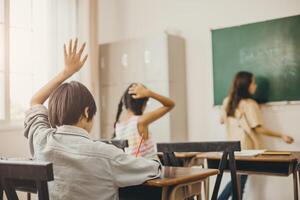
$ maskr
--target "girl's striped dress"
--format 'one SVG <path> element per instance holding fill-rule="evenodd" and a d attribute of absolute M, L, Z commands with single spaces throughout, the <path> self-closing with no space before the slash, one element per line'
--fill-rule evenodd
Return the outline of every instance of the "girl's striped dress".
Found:
<path fill-rule="evenodd" d="M 140 116 L 133 116 L 126 122 L 121 122 L 116 124 L 116 128 L 115 133 L 116 131 L 116 139 L 119 139 L 128 140 L 128 148 L 125 148 L 125 152 L 128 154 L 134 155 L 135 156 L 138 150 L 138 147 L 142 137 L 140 135 L 138 129 L 138 121 Z M 146 140 L 144 140 L 140 148 L 140 150 L 138 156 L 140 156 L 148 158 L 156 158 L 156 147 L 154 141 L 153 141 L 151 133 L 149 133 L 149 138 Z"/>

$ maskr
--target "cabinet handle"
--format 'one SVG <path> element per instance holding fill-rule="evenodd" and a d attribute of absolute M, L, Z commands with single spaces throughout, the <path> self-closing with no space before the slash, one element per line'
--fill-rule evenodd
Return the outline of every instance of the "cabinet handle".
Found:
<path fill-rule="evenodd" d="M 128 54 L 124 53 L 121 58 L 121 63 L 124 68 L 126 68 L 128 65 Z"/>
<path fill-rule="evenodd" d="M 146 64 L 150 64 L 151 62 L 151 52 L 150 51 L 146 49 L 144 52 L 144 63 Z"/>

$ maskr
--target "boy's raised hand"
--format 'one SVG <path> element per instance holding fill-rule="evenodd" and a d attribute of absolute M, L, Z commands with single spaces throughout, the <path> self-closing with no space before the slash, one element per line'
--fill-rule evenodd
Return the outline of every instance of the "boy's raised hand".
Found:
<path fill-rule="evenodd" d="M 81 59 L 81 56 L 83 51 L 85 47 L 84 43 L 81 48 L 77 53 L 77 46 L 78 40 L 76 39 L 73 47 L 72 42 L 72 40 L 70 40 L 68 48 L 68 50 L 65 44 L 64 47 L 64 54 L 65 66 L 62 72 L 59 73 L 51 80 L 39 90 L 34 94 L 30 101 L 30 105 L 32 106 L 38 104 L 43 104 L 48 98 L 52 92 L 71 76 L 79 70 L 81 69 L 87 59 L 88 55 L 85 55 L 83 59 Z"/>
<path fill-rule="evenodd" d="M 79 71 L 86 61 L 88 57 L 88 55 L 85 55 L 83 59 L 81 59 L 82 54 L 86 45 L 85 42 L 81 47 L 80 49 L 77 53 L 77 48 L 78 40 L 76 37 L 74 44 L 73 46 L 73 43 L 72 38 L 70 41 L 68 47 L 64 44 L 64 56 L 65 66 L 64 70 L 68 75 L 72 75 L 78 71 Z"/>

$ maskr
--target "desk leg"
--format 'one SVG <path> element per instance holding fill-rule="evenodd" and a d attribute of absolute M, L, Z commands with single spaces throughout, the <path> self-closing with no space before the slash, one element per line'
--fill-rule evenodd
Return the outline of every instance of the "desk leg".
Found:
<path fill-rule="evenodd" d="M 239 185 L 238 180 L 240 180 L 241 179 L 237 177 L 236 162 L 235 164 L 234 152 L 229 152 L 229 166 L 231 174 L 231 179 L 233 190 L 233 194 L 232 199 L 235 200 L 241 200 L 241 194 Z"/>
<path fill-rule="evenodd" d="M 241 196 L 241 175 L 239 174 L 236 175 L 237 179 L 237 186 L 239 190 L 239 195 Z M 241 197 L 241 198 L 242 198 L 243 197 Z"/>
<path fill-rule="evenodd" d="M 219 163 L 219 167 L 218 167 L 220 172 L 217 176 L 214 187 L 213 192 L 211 199 L 212 200 L 217 200 L 218 195 L 221 182 L 223 176 L 224 170 L 227 164 L 228 151 L 224 151 L 221 159 Z"/>
<path fill-rule="evenodd" d="M 300 188 L 300 170 L 299 169 L 297 170 L 298 174 L 298 182 L 299 180 L 298 184 L 298 188 L 299 186 L 298 191 Z"/>
<path fill-rule="evenodd" d="M 296 169 L 293 173 L 293 178 L 294 192 L 294 200 L 298 200 L 298 183 L 297 176 L 297 172 Z"/>
<path fill-rule="evenodd" d="M 3 189 L 1 185 L 1 182 L 0 184 L 0 200 L 3 200 Z"/>
<path fill-rule="evenodd" d="M 204 182 L 205 197 L 205 200 L 209 200 L 209 192 L 210 178 L 208 177 Z"/>
<path fill-rule="evenodd" d="M 166 187 L 163 187 L 162 190 L 161 200 L 167 200 L 169 195 L 168 192 L 169 192 L 168 189 L 170 188 Z"/>

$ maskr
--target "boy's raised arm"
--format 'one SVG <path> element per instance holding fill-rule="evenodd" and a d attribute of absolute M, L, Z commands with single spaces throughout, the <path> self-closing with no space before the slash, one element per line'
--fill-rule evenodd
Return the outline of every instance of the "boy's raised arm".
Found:
<path fill-rule="evenodd" d="M 83 59 L 81 58 L 82 56 L 83 51 L 85 47 L 85 42 L 81 47 L 80 49 L 77 53 L 77 47 L 78 39 L 76 39 L 73 46 L 73 42 L 71 39 L 68 46 L 68 49 L 65 44 L 64 47 L 64 60 L 65 64 L 64 69 L 60 72 L 51 80 L 45 85 L 35 93 L 31 99 L 30 104 L 32 106 L 39 104 L 43 104 L 48 98 L 52 92 L 53 91 L 61 84 L 75 73 L 81 69 L 87 59 L 88 55 L 85 55 Z"/>

